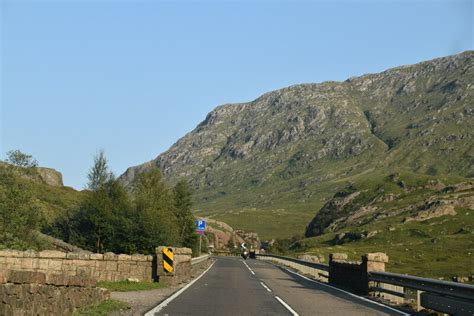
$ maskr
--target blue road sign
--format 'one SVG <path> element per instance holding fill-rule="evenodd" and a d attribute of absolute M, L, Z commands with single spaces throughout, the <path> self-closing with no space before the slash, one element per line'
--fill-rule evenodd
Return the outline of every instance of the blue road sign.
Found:
<path fill-rule="evenodd" d="M 195 225 L 197 230 L 200 231 L 204 231 L 206 228 L 206 221 L 204 220 L 195 220 Z"/>

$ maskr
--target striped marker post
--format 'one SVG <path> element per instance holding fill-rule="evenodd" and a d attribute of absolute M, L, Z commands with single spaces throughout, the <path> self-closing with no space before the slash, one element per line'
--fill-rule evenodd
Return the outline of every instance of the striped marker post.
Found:
<path fill-rule="evenodd" d="M 173 273 L 174 271 L 174 257 L 173 250 L 174 249 L 165 247 L 165 248 L 162 249 L 163 261 L 163 267 L 165 272 L 169 273 Z"/>

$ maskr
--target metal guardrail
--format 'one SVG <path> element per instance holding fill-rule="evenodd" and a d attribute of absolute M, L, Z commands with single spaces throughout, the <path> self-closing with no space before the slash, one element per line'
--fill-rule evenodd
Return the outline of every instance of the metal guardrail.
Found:
<path fill-rule="evenodd" d="M 474 315 L 474 285 L 451 282 L 400 274 L 385 272 L 368 272 L 368 280 L 374 282 L 379 283 L 369 289 L 373 292 L 379 292 L 391 295 L 389 301 L 401 303 L 398 301 L 392 301 L 392 297 L 397 297 L 404 302 L 406 292 L 405 289 L 417 290 L 417 310 L 421 310 L 423 307 L 445 313 L 456 315 Z M 279 259 L 284 265 L 287 260 L 287 265 L 291 266 L 291 263 L 323 271 L 329 272 L 329 265 L 301 260 L 295 258 L 266 254 L 257 254 L 257 257 Z M 326 275 L 317 272 L 316 276 L 328 279 L 330 274 Z M 297 266 L 293 268 L 299 269 Z M 394 285 L 394 288 L 389 288 Z"/>
<path fill-rule="evenodd" d="M 240 256 L 240 253 L 236 252 L 226 251 L 213 251 L 212 254 L 214 256 Z"/>
<path fill-rule="evenodd" d="M 329 265 L 320 263 L 316 263 L 298 259 L 289 257 L 275 255 L 265 254 L 256 254 L 257 258 L 260 257 L 266 257 L 289 261 L 298 264 L 312 268 L 324 271 L 329 272 Z"/>
<path fill-rule="evenodd" d="M 191 260 L 191 264 L 193 265 L 198 264 L 207 260 L 210 259 L 210 255 L 208 254 L 204 255 L 203 255 L 199 257 L 192 258 Z"/>
<path fill-rule="evenodd" d="M 395 285 L 431 293 L 458 298 L 466 299 L 474 302 L 474 285 L 471 285 L 453 282 L 444 281 L 407 275 L 384 272 L 369 272 L 369 280 L 371 281 Z"/>

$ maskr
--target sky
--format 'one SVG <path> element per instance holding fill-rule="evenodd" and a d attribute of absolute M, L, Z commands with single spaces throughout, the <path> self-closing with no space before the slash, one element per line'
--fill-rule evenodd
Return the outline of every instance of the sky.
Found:
<path fill-rule="evenodd" d="M 391 67 L 418 62 L 473 49 L 473 1 L 383 1 L 258 1 L 212 1 L 90 0 L 76 1 L 0 0 L 0 159 L 5 159 L 8 150 L 19 149 L 34 156 L 42 166 L 52 167 L 63 173 L 65 185 L 81 190 L 86 184 L 87 173 L 98 150 L 105 150 L 112 170 L 119 176 L 127 168 L 153 159 L 194 128 L 212 109 L 221 104 L 252 101 L 264 93 L 293 84 L 345 79 L 367 73 L 379 72 Z"/>

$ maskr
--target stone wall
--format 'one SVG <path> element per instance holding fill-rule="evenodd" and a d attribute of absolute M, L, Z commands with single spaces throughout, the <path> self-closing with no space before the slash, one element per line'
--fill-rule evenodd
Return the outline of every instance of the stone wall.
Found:
<path fill-rule="evenodd" d="M 96 280 L 63 274 L 47 274 L 39 272 L 11 270 L 7 272 L 0 272 L 0 315 L 70 315 L 78 308 L 101 302 L 110 298 L 110 291 L 96 287 Z"/>
<path fill-rule="evenodd" d="M 40 272 L 47 274 L 52 274 L 63 273 L 68 276 L 76 276 L 93 278 L 99 281 L 119 281 L 134 278 L 140 281 L 153 281 L 153 256 L 137 255 L 129 255 L 108 253 L 104 254 L 70 253 L 49 250 L 39 252 L 29 251 L 4 250 L 0 252 L 0 273 L 12 270 L 16 270 Z"/>
<path fill-rule="evenodd" d="M 334 254 L 330 254 L 329 259 L 329 283 L 348 290 L 357 294 L 364 295 L 369 294 L 369 289 L 371 285 L 368 276 L 368 272 L 381 272 L 385 271 L 385 265 L 388 261 L 388 256 L 383 253 L 372 253 L 363 256 L 361 262 L 358 261 L 354 262 L 347 261 L 347 254 L 336 253 Z"/>

